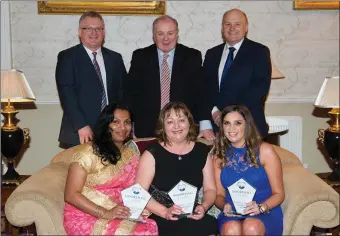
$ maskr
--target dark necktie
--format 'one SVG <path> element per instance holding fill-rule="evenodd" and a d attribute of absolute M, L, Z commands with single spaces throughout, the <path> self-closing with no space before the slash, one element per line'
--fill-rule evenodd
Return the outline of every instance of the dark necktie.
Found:
<path fill-rule="evenodd" d="M 101 73 L 99 65 L 96 59 L 97 52 L 94 52 L 92 53 L 94 57 L 93 62 L 94 66 L 98 76 L 99 80 L 101 84 L 102 89 L 101 96 L 101 110 L 103 110 L 107 104 L 106 95 L 104 86 Z"/>
<path fill-rule="evenodd" d="M 229 51 L 226 62 L 225 63 L 223 71 L 221 76 L 220 91 L 222 91 L 226 83 L 227 79 L 226 76 L 227 78 L 227 72 L 231 66 L 233 61 L 234 55 L 235 54 L 233 54 L 236 49 L 233 47 L 229 47 Z"/>

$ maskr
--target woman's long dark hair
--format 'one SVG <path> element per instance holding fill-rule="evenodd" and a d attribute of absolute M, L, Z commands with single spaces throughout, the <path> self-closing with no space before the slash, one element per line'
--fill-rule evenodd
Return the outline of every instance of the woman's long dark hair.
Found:
<path fill-rule="evenodd" d="M 249 110 L 245 106 L 241 105 L 232 105 L 225 107 L 221 113 L 219 123 L 219 133 L 216 139 L 215 144 L 214 153 L 221 161 L 221 167 L 223 168 L 226 164 L 227 160 L 225 158 L 227 148 L 228 150 L 231 146 L 231 142 L 225 137 L 223 127 L 223 121 L 226 115 L 232 112 L 237 112 L 244 118 L 245 122 L 245 145 L 247 148 L 245 155 L 245 159 L 251 164 L 255 167 L 259 167 L 259 163 L 257 162 L 256 155 L 258 155 L 262 141 L 261 137 L 256 127 L 255 123 Z M 227 155 L 227 159 L 229 158 Z"/>
<path fill-rule="evenodd" d="M 93 141 L 93 150 L 94 154 L 98 156 L 103 164 L 107 161 L 115 165 L 121 158 L 121 154 L 119 148 L 117 147 L 112 139 L 111 131 L 109 127 L 110 123 L 114 120 L 114 111 L 118 109 L 128 111 L 132 122 L 132 117 L 131 113 L 126 105 L 118 103 L 112 103 L 104 108 L 101 113 L 94 127 L 93 134 L 94 132 Z M 124 142 L 124 144 L 132 139 L 132 133 L 130 133 L 128 137 Z"/>

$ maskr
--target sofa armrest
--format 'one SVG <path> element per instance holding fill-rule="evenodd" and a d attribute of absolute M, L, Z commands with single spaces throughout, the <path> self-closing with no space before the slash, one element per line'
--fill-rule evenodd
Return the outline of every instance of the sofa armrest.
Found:
<path fill-rule="evenodd" d="M 283 165 L 283 177 L 285 192 L 285 199 L 282 205 L 284 213 L 284 230 L 283 235 L 309 235 L 313 225 L 322 228 L 331 228 L 337 226 L 339 223 L 339 194 L 322 180 L 314 174 L 299 165 L 291 164 L 292 163 Z"/>
<path fill-rule="evenodd" d="M 68 168 L 68 164 L 63 162 L 54 163 L 40 170 L 18 186 L 8 199 L 5 205 L 5 211 L 7 219 L 12 225 L 19 226 L 26 226 L 35 223 L 38 236 L 39 235 L 57 235 L 66 234 L 63 227 L 64 191 Z"/>

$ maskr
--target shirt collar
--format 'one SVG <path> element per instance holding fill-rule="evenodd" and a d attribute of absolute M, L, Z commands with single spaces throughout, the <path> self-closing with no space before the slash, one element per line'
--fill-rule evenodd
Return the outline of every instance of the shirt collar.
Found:
<path fill-rule="evenodd" d="M 242 40 L 234 45 L 232 47 L 234 47 L 237 52 L 240 48 L 244 40 L 244 37 Z M 229 47 L 231 47 L 230 44 L 229 46 L 227 42 L 226 41 L 224 50 L 228 50 Z"/>
<path fill-rule="evenodd" d="M 92 53 L 95 52 L 93 51 L 89 49 L 85 46 L 83 44 L 83 46 L 89 55 L 94 55 Z M 96 53 L 97 51 L 97 55 L 102 55 L 101 47 L 95 51 Z"/>
<path fill-rule="evenodd" d="M 164 58 L 163 57 L 164 54 L 168 54 L 169 56 L 169 57 L 173 58 L 175 52 L 175 48 L 174 48 L 170 51 L 166 53 L 165 53 L 159 49 L 157 48 L 158 57 L 160 58 Z"/>

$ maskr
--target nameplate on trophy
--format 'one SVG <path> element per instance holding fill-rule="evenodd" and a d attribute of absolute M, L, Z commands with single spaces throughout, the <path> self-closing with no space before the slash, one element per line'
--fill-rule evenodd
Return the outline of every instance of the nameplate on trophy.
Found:
<path fill-rule="evenodd" d="M 239 214 L 243 215 L 243 212 L 246 207 L 246 204 L 252 201 L 256 191 L 256 188 L 255 188 L 242 178 L 241 178 L 233 184 L 232 185 L 228 187 L 228 190 L 232 200 L 237 214 Z"/>
<path fill-rule="evenodd" d="M 130 214 L 131 214 L 128 219 L 134 220 L 138 220 L 141 214 L 149 201 L 151 197 L 151 196 L 148 192 L 144 190 L 140 184 L 137 183 L 127 188 L 122 191 L 121 192 L 124 205 L 130 209 Z"/>
<path fill-rule="evenodd" d="M 184 213 L 183 215 L 188 215 L 192 214 L 195 202 L 197 191 L 197 187 L 194 186 L 182 180 L 168 192 L 168 194 L 174 203 L 175 204 L 182 208 L 182 209 Z"/>

